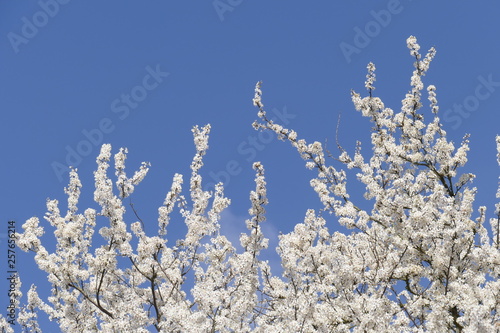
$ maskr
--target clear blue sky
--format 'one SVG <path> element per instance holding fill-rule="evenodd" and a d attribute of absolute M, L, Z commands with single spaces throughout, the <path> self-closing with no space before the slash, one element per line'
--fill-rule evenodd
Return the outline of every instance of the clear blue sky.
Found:
<path fill-rule="evenodd" d="M 5 277 L 7 220 L 16 220 L 18 231 L 27 218 L 44 215 L 46 198 L 66 199 L 63 190 L 68 178 L 60 168 L 69 161 L 77 166 L 84 186 L 82 210 L 92 204 L 94 162 L 101 143 L 112 143 L 115 152 L 121 147 L 129 147 L 128 170 L 135 170 L 142 160 L 152 162 L 150 173 L 132 198 L 149 231 L 155 231 L 157 209 L 163 201 L 176 171 L 189 177 L 189 166 L 194 150 L 190 128 L 194 125 L 212 124 L 210 147 L 203 172 L 205 182 L 229 179 L 226 193 L 233 201 L 224 218 L 224 229 L 234 238 L 242 230 L 249 206 L 248 193 L 254 187 L 252 161 L 261 160 L 266 170 L 269 197 L 267 233 L 274 249 L 278 232 L 289 232 L 297 222 L 302 221 L 307 208 L 322 208 L 308 182 L 312 174 L 289 145 L 255 132 L 251 126 L 257 114 L 251 102 L 256 81 L 263 80 L 263 101 L 270 114 L 277 114 L 307 140 L 329 141 L 333 151 L 338 115 L 343 114 L 338 139 L 349 150 L 358 138 L 364 142 L 365 151 L 369 152 L 369 122 L 352 109 L 350 89 L 363 93 L 367 62 L 373 61 L 377 68 L 376 94 L 390 107 L 396 110 L 408 89 L 413 61 L 406 46 L 406 37 L 416 35 L 424 53 L 432 46 L 436 47 L 437 55 L 424 82 L 437 85 L 437 96 L 446 130 L 457 143 L 465 133 L 471 133 L 471 152 L 467 170 L 477 174 L 478 203 L 493 207 L 499 172 L 495 159 L 494 136 L 499 133 L 500 75 L 500 5 L 497 1 L 464 2 L 410 1 L 289 1 L 285 2 L 233 0 L 205 1 L 25 1 L 0 1 L 0 45 L 1 171 L 0 186 L 2 193 L 0 220 L 1 275 L 0 294 L 4 296 L 7 288 Z M 44 273 L 35 273 L 32 256 L 17 251 L 18 269 L 25 277 L 25 290 L 33 282 L 45 279 Z M 169 226 L 172 237 L 183 233 L 182 224 L 178 221 Z M 49 245 L 52 238 L 51 229 L 47 227 Z M 0 307 L 4 309 L 5 297 L 0 297 Z M 233 176 L 222 176 L 229 168 Z M 335 221 L 330 220 L 331 230 L 336 228 Z"/>

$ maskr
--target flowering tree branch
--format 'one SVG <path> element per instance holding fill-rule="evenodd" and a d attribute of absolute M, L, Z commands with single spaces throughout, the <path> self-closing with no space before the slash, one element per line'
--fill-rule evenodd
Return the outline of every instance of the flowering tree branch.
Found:
<path fill-rule="evenodd" d="M 471 187 L 474 175 L 460 171 L 467 161 L 468 135 L 457 147 L 450 141 L 440 121 L 436 86 L 423 84 L 423 79 L 436 52 L 433 48 L 422 58 L 415 36 L 407 39 L 410 54 L 415 61 L 409 89 L 398 112 L 388 108 L 375 93 L 375 64 L 368 64 L 365 85 L 367 96 L 351 91 L 354 108 L 373 123 L 371 139 L 372 154 L 362 153 L 361 142 L 351 154 L 339 145 L 339 155 L 329 161 L 320 142 L 308 143 L 294 131 L 277 124 L 267 117 L 262 100 L 261 82 L 256 83 L 254 101 L 260 120 L 253 123 L 255 130 L 270 130 L 297 149 L 307 168 L 316 171 L 310 182 L 323 206 L 320 211 L 306 210 L 304 222 L 296 225 L 291 233 L 280 235 L 277 251 L 281 258 L 282 274 L 273 274 L 270 264 L 259 257 L 269 244 L 262 231 L 268 200 L 263 163 L 254 162 L 255 188 L 250 194 L 251 205 L 246 225 L 248 231 L 240 236 L 241 252 L 220 231 L 221 214 L 230 204 L 222 184 L 217 184 L 214 191 L 203 191 L 202 165 L 208 146 L 210 125 L 192 128 L 196 151 L 192 163 L 187 196 L 183 193 L 184 177 L 176 173 L 162 206 L 158 210 L 158 232 L 151 236 L 146 234 L 143 222 L 131 205 L 137 221 L 129 224 L 124 202 L 146 176 L 150 165 L 144 162 L 130 179 L 124 169 L 128 151 L 122 147 L 114 156 L 114 181 L 107 175 L 112 158 L 110 145 L 104 144 L 97 159 L 94 197 L 97 207 L 80 211 L 78 207 L 82 185 L 76 169 L 71 169 L 69 185 L 64 191 L 68 197 L 66 213 L 61 213 L 58 200 L 48 200 L 45 217 L 54 231 L 56 250 L 51 254 L 40 241 L 45 231 L 36 217 L 27 220 L 17 242 L 21 249 L 33 252 L 39 268 L 46 273 L 53 295 L 42 301 L 33 285 L 27 293 L 27 302 L 20 309 L 18 322 L 26 332 L 41 332 L 37 316 L 41 310 L 65 332 L 147 332 L 154 330 L 161 332 L 424 332 L 494 332 L 500 330 L 500 201 L 497 205 L 486 229 L 486 207 L 474 207 L 476 188 Z M 171 221 L 180 217 L 187 226 L 186 234 L 174 244 L 168 244 L 167 233 Z M 364 200 L 354 199 L 346 189 L 354 180 L 364 188 Z M 339 224 L 351 230 L 349 234 L 330 230 L 324 213 L 331 214 Z M 0 315 L 0 330 L 13 333 L 9 322 Z M 425 109 L 422 95 L 426 92 L 430 110 Z M 500 139 L 496 137 L 498 162 L 500 166 Z M 348 179 L 349 170 L 356 170 L 356 180 Z M 496 197 L 500 200 L 500 185 Z"/>

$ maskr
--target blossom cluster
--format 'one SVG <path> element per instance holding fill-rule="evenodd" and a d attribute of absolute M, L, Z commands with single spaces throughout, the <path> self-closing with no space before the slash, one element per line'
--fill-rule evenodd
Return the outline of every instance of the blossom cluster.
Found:
<path fill-rule="evenodd" d="M 222 184 L 217 184 L 214 191 L 203 191 L 202 165 L 208 146 L 210 125 L 192 128 L 196 152 L 191 165 L 188 195 L 183 194 L 183 176 L 175 173 L 170 189 L 158 211 L 158 233 L 150 237 L 146 234 L 142 221 L 125 222 L 125 201 L 148 173 L 149 164 L 145 163 L 129 179 L 125 171 L 126 149 L 120 149 L 114 156 L 115 182 L 108 175 L 112 148 L 104 144 L 97 159 L 94 199 L 99 208 L 79 212 L 78 205 L 82 186 L 76 169 L 71 170 L 69 186 L 65 190 L 68 197 L 66 213 L 61 213 L 58 200 L 48 200 L 45 218 L 52 226 L 57 243 L 55 253 L 49 253 L 40 240 L 45 231 L 36 217 L 27 220 L 17 241 L 22 250 L 35 252 L 35 260 L 52 285 L 52 296 L 42 301 L 33 285 L 27 293 L 27 301 L 21 308 L 18 322 L 26 331 L 40 332 L 37 314 L 42 310 L 66 332 L 248 332 L 497 332 L 500 328 L 500 201 L 496 206 L 488 228 L 486 207 L 475 208 L 476 188 L 472 187 L 473 174 L 462 172 L 469 149 L 468 136 L 458 145 L 448 139 L 440 121 L 436 86 L 425 86 L 422 79 L 435 55 L 433 47 L 422 59 L 416 38 L 412 36 L 406 41 L 411 55 L 415 60 L 409 88 L 399 111 L 386 107 L 380 98 L 375 96 L 375 64 L 369 63 L 365 84 L 369 96 L 351 92 L 354 108 L 373 123 L 370 156 L 362 152 L 361 144 L 351 153 L 339 146 L 339 155 L 329 163 L 327 151 L 319 141 L 308 143 L 295 132 L 267 118 L 262 99 L 261 82 L 256 83 L 254 101 L 259 119 L 252 126 L 257 130 L 269 130 L 294 147 L 309 169 L 315 171 L 310 183 L 322 205 L 321 211 L 307 210 L 303 223 L 296 224 L 292 232 L 280 235 L 277 251 L 281 258 L 282 274 L 273 274 L 270 265 L 259 255 L 269 246 L 260 226 L 266 221 L 267 190 L 263 163 L 254 162 L 255 188 L 250 194 L 251 205 L 246 225 L 248 231 L 240 236 L 241 251 L 220 231 L 221 214 L 230 204 Z M 180 217 L 187 226 L 186 235 L 174 244 L 167 243 L 167 232 L 171 219 Z M 346 189 L 349 180 L 365 188 L 364 201 L 351 197 Z M 348 229 L 349 233 L 330 231 L 330 219 Z M 425 111 L 422 94 L 427 91 L 430 111 Z M 6 332 L 13 332 L 1 316 L 0 327 Z M 498 162 L 500 166 L 500 139 L 496 137 Z M 109 223 L 98 228 L 96 219 L 106 219 Z M 355 170 L 356 180 L 348 179 L 349 170 Z M 97 246 L 95 231 L 102 237 Z M 500 185 L 496 197 L 500 200 Z"/>

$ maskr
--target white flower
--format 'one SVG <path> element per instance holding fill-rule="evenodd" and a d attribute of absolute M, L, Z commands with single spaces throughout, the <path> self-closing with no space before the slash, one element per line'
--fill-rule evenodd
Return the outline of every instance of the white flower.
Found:
<path fill-rule="evenodd" d="M 498 297 L 500 269 L 500 203 L 495 204 L 489 226 L 485 226 L 488 210 L 475 202 L 477 189 L 469 187 L 475 176 L 461 170 L 468 160 L 469 142 L 467 135 L 459 146 L 448 139 L 437 114 L 436 88 L 430 84 L 427 89 L 431 112 L 422 111 L 421 94 L 425 86 L 423 78 L 436 52 L 432 47 L 422 61 L 416 38 L 411 36 L 406 42 L 415 61 L 409 89 L 398 112 L 387 108 L 380 98 L 372 96 L 375 66 L 369 63 L 365 86 L 370 93 L 367 97 L 351 92 L 354 108 L 372 122 L 371 149 L 366 149 L 358 142 L 351 153 L 340 146 L 340 157 L 330 159 L 320 141 L 309 143 L 295 132 L 266 118 L 261 99 L 260 82 L 256 84 L 254 101 L 260 120 L 253 125 L 256 130 L 269 130 L 294 147 L 312 173 L 310 183 L 320 202 L 320 210 L 307 209 L 302 223 L 292 222 L 289 233 L 279 234 L 277 252 L 282 260 L 280 268 L 264 260 L 270 241 L 263 233 L 268 195 L 264 166 L 261 162 L 254 163 L 255 187 L 250 193 L 249 215 L 245 222 L 247 229 L 239 238 L 241 247 L 236 248 L 220 230 L 221 213 L 232 203 L 224 194 L 224 183 L 215 184 L 215 191 L 205 191 L 202 174 L 203 159 L 208 149 L 210 125 L 192 129 L 196 152 L 192 160 L 188 194 L 183 194 L 183 175 L 175 174 L 158 214 L 158 235 L 152 234 L 149 219 L 140 220 L 139 214 L 126 214 L 126 199 L 146 175 L 150 165 L 144 162 L 130 179 L 125 172 L 127 150 L 123 147 L 114 156 L 114 180 L 107 173 L 111 160 L 111 145 L 103 145 L 96 162 L 94 200 L 99 209 L 89 208 L 79 214 L 78 205 L 82 186 L 76 169 L 71 170 L 69 184 L 64 191 L 68 197 L 66 214 L 61 214 L 58 200 L 47 200 L 45 219 L 50 224 L 47 236 L 37 217 L 27 219 L 16 240 L 20 249 L 34 252 L 37 266 L 45 272 L 52 287 L 48 302 L 40 297 L 33 285 L 27 293 L 27 304 L 19 306 L 21 280 L 14 276 L 13 305 L 19 309 L 18 323 L 25 331 L 41 331 L 37 316 L 42 311 L 65 332 L 216 332 L 443 332 L 447 331 L 497 332 L 500 315 Z M 167 228 L 177 228 L 183 220 L 185 235 L 172 245 L 167 240 Z M 0 315 L 0 330 L 12 332 L 10 323 Z M 46 237 L 55 237 L 55 246 L 43 247 Z M 500 166 L 500 136 L 496 136 L 497 155 Z M 273 220 L 281 217 L 273 212 Z"/>

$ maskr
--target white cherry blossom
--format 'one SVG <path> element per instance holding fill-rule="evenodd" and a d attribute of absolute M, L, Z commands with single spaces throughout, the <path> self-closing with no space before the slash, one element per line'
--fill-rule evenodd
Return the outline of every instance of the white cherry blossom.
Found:
<path fill-rule="evenodd" d="M 96 206 L 80 211 L 79 202 L 82 186 L 76 168 L 69 173 L 67 209 L 63 213 L 58 200 L 47 200 L 47 212 L 44 217 L 51 227 L 43 227 L 36 216 L 25 222 L 16 244 L 23 250 L 33 252 L 36 263 L 52 286 L 52 295 L 44 300 L 32 285 L 21 305 L 17 323 L 27 332 L 42 332 L 38 319 L 42 311 L 65 332 L 470 332 L 497 332 L 500 328 L 500 201 L 490 211 L 475 202 L 477 189 L 472 186 L 475 174 L 463 172 L 469 149 L 469 136 L 459 144 L 450 141 L 440 121 L 436 86 L 424 84 L 423 78 L 436 52 L 432 47 L 423 58 L 415 36 L 406 41 L 415 65 L 408 90 L 399 109 L 387 107 L 375 93 L 375 64 L 369 63 L 365 84 L 368 96 L 352 91 L 353 107 L 372 123 L 371 150 L 363 149 L 360 142 L 352 153 L 339 146 L 339 155 L 332 157 L 320 141 L 308 142 L 296 132 L 268 119 L 262 100 L 262 82 L 257 83 L 253 100 L 259 120 L 253 123 L 254 129 L 273 131 L 279 139 L 291 143 L 312 173 L 310 184 L 322 205 L 320 210 L 307 209 L 303 222 L 295 225 L 292 232 L 280 235 L 277 252 L 281 258 L 282 272 L 276 273 L 260 255 L 269 245 L 261 224 L 266 223 L 267 187 L 263 162 L 254 162 L 255 189 L 250 192 L 250 206 L 246 223 L 247 231 L 240 236 L 241 251 L 220 230 L 221 213 L 232 203 L 225 197 L 223 184 L 217 184 L 212 192 L 203 189 L 203 157 L 207 153 L 210 125 L 192 128 L 196 152 L 192 161 L 189 182 L 176 173 L 158 213 L 158 232 L 147 235 L 142 221 L 129 220 L 124 199 L 131 196 L 148 172 L 149 164 L 144 162 L 130 179 L 125 171 L 127 149 L 121 148 L 114 156 L 114 180 L 108 175 L 112 154 L 112 145 L 104 144 L 97 159 L 94 198 Z M 180 218 L 187 225 L 186 235 L 175 242 L 168 242 L 167 235 L 171 220 Z M 46 232 L 56 239 L 56 251 L 49 252 L 41 240 Z M 356 182 L 364 191 L 364 197 L 349 195 L 348 188 Z M 7 318 L 0 316 L 0 329 L 4 332 L 14 332 Z M 500 136 L 496 137 L 498 165 L 500 165 Z M 429 107 L 424 106 L 422 92 L 427 93 Z M 500 200 L 500 184 L 495 198 Z"/>

